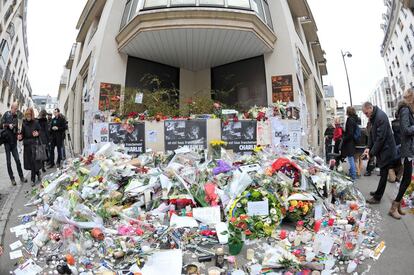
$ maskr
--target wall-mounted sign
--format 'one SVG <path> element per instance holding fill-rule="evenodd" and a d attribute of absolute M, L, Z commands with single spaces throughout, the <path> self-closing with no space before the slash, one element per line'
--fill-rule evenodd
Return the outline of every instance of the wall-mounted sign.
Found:
<path fill-rule="evenodd" d="M 164 122 L 165 134 L 165 150 L 169 151 L 178 149 L 180 147 L 186 146 L 192 149 L 198 150 L 207 148 L 207 125 L 206 120 L 167 120 Z"/>
<path fill-rule="evenodd" d="M 257 121 L 238 121 L 222 122 L 221 131 L 221 136 L 223 141 L 227 142 L 227 149 L 232 150 L 235 152 L 251 152 L 255 147 L 257 143 Z"/>
<path fill-rule="evenodd" d="M 124 144 L 128 154 L 137 155 L 145 152 L 145 123 L 136 123 L 132 125 L 117 123 L 109 123 L 109 142 L 112 142 L 116 144 Z"/>
<path fill-rule="evenodd" d="M 117 84 L 104 83 L 100 83 L 99 107 L 100 112 L 101 111 L 111 111 L 118 110 L 120 106 L 121 96 L 121 85 Z"/>
<path fill-rule="evenodd" d="M 292 75 L 283 75 L 281 76 L 272 76 L 272 100 L 274 103 L 278 101 L 287 102 L 293 102 L 294 100 L 293 85 L 293 80 Z"/>

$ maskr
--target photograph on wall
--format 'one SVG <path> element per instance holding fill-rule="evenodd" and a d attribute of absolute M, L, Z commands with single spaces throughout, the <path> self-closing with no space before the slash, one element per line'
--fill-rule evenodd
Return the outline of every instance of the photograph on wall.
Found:
<path fill-rule="evenodd" d="M 118 110 L 120 106 L 121 92 L 121 85 L 117 84 L 105 83 L 100 83 L 99 107 L 100 112 L 101 111 L 111 111 Z"/>
<path fill-rule="evenodd" d="M 289 102 L 293 102 L 294 100 L 293 85 L 293 80 L 292 75 L 284 75 L 280 76 L 272 76 L 272 99 L 273 103 L 278 102 L 276 101 Z"/>
<path fill-rule="evenodd" d="M 119 123 L 109 123 L 109 141 L 118 144 L 124 144 L 128 154 L 137 155 L 145 152 L 145 123 L 136 123 L 132 125 L 128 125 Z"/>
<path fill-rule="evenodd" d="M 227 123 L 223 122 L 221 126 L 221 137 L 223 141 L 227 142 L 226 149 L 231 150 L 234 152 L 249 152 L 253 151 L 257 143 L 257 121 L 231 121 Z"/>
<path fill-rule="evenodd" d="M 187 146 L 191 149 L 198 150 L 207 148 L 207 125 L 206 120 L 167 120 L 164 122 L 165 134 L 165 148 L 167 151 L 171 150 L 175 150 L 180 147 Z"/>

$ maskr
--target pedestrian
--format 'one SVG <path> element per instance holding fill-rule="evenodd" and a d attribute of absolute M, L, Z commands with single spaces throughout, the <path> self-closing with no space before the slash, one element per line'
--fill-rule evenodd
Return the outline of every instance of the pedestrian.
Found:
<path fill-rule="evenodd" d="M 5 112 L 1 119 L 0 128 L 4 130 L 4 135 L 5 139 L 4 142 L 6 157 L 8 174 L 12 185 L 16 185 L 16 183 L 13 172 L 11 162 L 11 154 L 15 161 L 18 174 L 22 183 L 26 183 L 28 181 L 24 177 L 18 152 L 17 147 L 18 118 L 17 116 L 18 104 L 16 102 L 11 105 L 11 110 Z"/>
<path fill-rule="evenodd" d="M 400 134 L 399 138 L 401 142 L 400 154 L 403 161 L 403 174 L 398 193 L 395 199 L 389 212 L 389 215 L 396 219 L 400 219 L 401 215 L 405 215 L 405 213 L 401 208 L 401 202 L 404 195 L 411 182 L 412 170 L 412 161 L 414 157 L 414 118 L 413 114 L 414 110 L 414 88 L 410 88 L 404 93 L 403 100 L 399 103 L 398 110 L 396 116 L 399 121 Z"/>
<path fill-rule="evenodd" d="M 343 134 L 343 130 L 341 125 L 340 120 L 339 118 L 335 118 L 335 126 L 333 138 L 334 142 L 334 153 L 339 154 L 340 150 L 340 145 L 342 140 Z"/>
<path fill-rule="evenodd" d="M 398 112 L 396 113 L 396 117 L 392 122 L 391 120 L 391 125 L 393 133 L 394 140 L 396 144 L 397 152 L 397 159 L 401 159 L 401 137 L 400 122 L 398 116 Z M 389 169 L 388 182 L 392 183 L 399 182 L 403 174 L 403 166 L 401 162 L 397 162 L 394 166 Z"/>
<path fill-rule="evenodd" d="M 328 163 L 330 158 L 329 155 L 331 153 L 332 149 L 332 144 L 335 127 L 331 124 L 329 124 L 324 133 L 325 139 L 325 150 L 326 162 Z"/>
<path fill-rule="evenodd" d="M 46 110 L 41 110 L 38 117 L 38 121 L 40 125 L 41 129 L 40 134 L 40 140 L 42 144 L 47 145 L 49 144 L 49 138 L 50 140 L 49 133 L 49 129 Z M 48 149 L 48 146 L 46 146 L 46 151 L 48 159 L 50 159 L 50 153 Z M 42 171 L 45 172 L 46 172 L 45 167 L 45 162 L 47 161 L 43 161 L 42 164 Z"/>
<path fill-rule="evenodd" d="M 355 136 L 357 131 L 358 125 L 358 117 L 355 110 L 352 106 L 348 106 L 346 111 L 347 119 L 345 127 L 345 132 L 343 136 L 343 141 L 341 153 L 342 156 L 347 158 L 349 166 L 349 175 L 354 182 L 357 177 L 356 173 L 356 169 L 354 156 L 356 152 L 356 145 Z"/>
<path fill-rule="evenodd" d="M 387 182 L 388 171 L 395 161 L 397 155 L 395 142 L 389 121 L 387 116 L 378 106 L 374 106 L 369 102 L 364 102 L 362 110 L 363 112 L 371 122 L 371 129 L 369 135 L 369 143 L 364 152 L 364 156 L 371 158 L 375 156 L 376 157 L 377 165 L 380 169 L 380 178 L 376 192 L 370 192 L 371 198 L 367 200 L 367 203 L 374 204 L 379 204 L 385 191 Z"/>
<path fill-rule="evenodd" d="M 36 182 L 36 175 L 38 178 L 39 183 L 41 179 L 40 174 L 40 170 L 42 166 L 42 162 L 37 160 L 35 154 L 35 146 L 40 144 L 40 137 L 41 127 L 39 123 L 35 118 L 33 108 L 29 107 L 26 111 L 24 115 L 24 119 L 21 132 L 18 136 L 18 140 L 23 140 L 24 152 L 23 151 L 24 166 L 24 170 L 31 170 L 31 182 L 33 187 Z"/>
<path fill-rule="evenodd" d="M 51 151 L 51 157 L 50 164 L 49 168 L 53 168 L 55 165 L 55 155 L 54 153 L 56 147 L 58 156 L 57 161 L 57 166 L 60 167 L 62 159 L 62 152 L 63 154 L 62 148 L 64 141 L 64 137 L 67 125 L 65 120 L 64 118 L 60 113 L 59 107 L 54 110 L 54 116 L 52 120 L 51 119 L 50 129 Z"/>

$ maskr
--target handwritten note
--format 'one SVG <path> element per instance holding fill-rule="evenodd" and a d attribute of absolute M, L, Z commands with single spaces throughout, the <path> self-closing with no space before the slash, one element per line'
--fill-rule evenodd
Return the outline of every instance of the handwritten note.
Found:
<path fill-rule="evenodd" d="M 251 216 L 259 216 L 263 215 L 265 216 L 269 215 L 269 205 L 267 200 L 264 201 L 248 202 L 247 209 L 248 207 L 248 215 Z"/>
<path fill-rule="evenodd" d="M 199 207 L 193 209 L 193 217 L 197 220 L 208 225 L 214 225 L 221 222 L 220 211 L 220 207 Z"/>

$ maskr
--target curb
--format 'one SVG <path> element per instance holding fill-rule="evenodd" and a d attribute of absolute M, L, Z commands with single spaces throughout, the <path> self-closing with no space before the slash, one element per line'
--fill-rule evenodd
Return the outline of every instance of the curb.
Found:
<path fill-rule="evenodd" d="M 9 217 L 10 216 L 13 204 L 15 202 L 16 198 L 19 194 L 23 188 L 25 183 L 22 183 L 15 186 L 19 188 L 12 188 L 12 191 L 9 193 L 3 208 L 1 212 L 0 213 L 0 244 L 3 244 L 5 233 L 5 231 Z M 29 174 L 30 173 L 26 173 L 26 179 Z"/>

